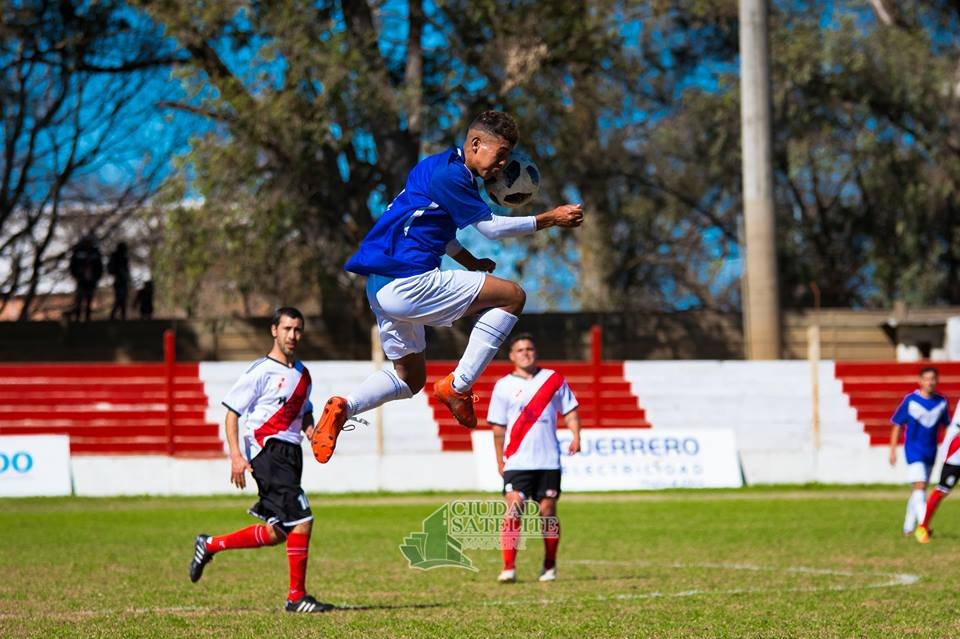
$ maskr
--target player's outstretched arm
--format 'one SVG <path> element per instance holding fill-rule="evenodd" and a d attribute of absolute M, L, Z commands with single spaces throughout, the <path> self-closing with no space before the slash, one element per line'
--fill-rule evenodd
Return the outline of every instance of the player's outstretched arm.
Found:
<path fill-rule="evenodd" d="M 535 216 L 525 216 L 517 217 L 492 214 L 488 217 L 472 224 L 487 239 L 496 240 L 532 234 L 537 231 L 555 226 L 567 228 L 581 226 L 583 219 L 582 204 L 567 204 Z"/>
<path fill-rule="evenodd" d="M 580 226 L 583 221 L 583 209 L 581 204 L 566 204 L 536 216 L 537 230 L 541 230 L 555 226 L 566 228 L 571 228 Z"/>

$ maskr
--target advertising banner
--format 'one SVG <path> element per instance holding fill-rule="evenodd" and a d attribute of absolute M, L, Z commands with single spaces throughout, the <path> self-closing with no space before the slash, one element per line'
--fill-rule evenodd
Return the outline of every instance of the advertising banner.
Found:
<path fill-rule="evenodd" d="M 0 497 L 48 496 L 71 495 L 69 437 L 65 435 L 43 435 L 41 436 L 0 436 Z"/>
<path fill-rule="evenodd" d="M 575 455 L 567 455 L 572 434 L 566 430 L 557 431 L 560 443 L 563 491 L 586 491 L 640 490 L 670 488 L 721 488 L 742 486 L 742 478 L 733 430 L 720 429 L 584 429 L 581 433 L 581 452 Z M 502 480 L 497 472 L 491 431 L 473 432 L 473 446 L 480 489 L 497 490 L 502 489 Z"/>

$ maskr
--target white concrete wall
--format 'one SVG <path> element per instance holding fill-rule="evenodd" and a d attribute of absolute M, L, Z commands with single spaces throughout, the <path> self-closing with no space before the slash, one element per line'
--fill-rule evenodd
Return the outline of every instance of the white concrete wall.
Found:
<path fill-rule="evenodd" d="M 308 493 L 325 493 L 391 491 L 395 492 L 432 490 L 465 491 L 475 490 L 476 474 L 472 453 L 401 453 L 380 457 L 373 455 L 341 455 L 339 450 L 327 464 L 321 465 L 315 462 L 308 447 L 304 446 L 304 463 L 303 486 Z M 151 495 L 181 495 L 234 494 L 239 491 L 230 482 L 230 467 L 228 459 L 195 459 L 160 456 L 74 456 L 70 462 L 75 494 L 83 496 Z M 256 498 L 256 488 L 249 476 L 247 486 L 242 492 Z"/>
<path fill-rule="evenodd" d="M 813 444 L 812 366 L 806 361 L 688 361 L 641 362 L 634 361 L 625 364 L 626 376 L 654 428 L 732 428 L 736 433 L 744 475 L 748 483 L 802 483 L 809 482 L 852 483 L 902 483 L 906 481 L 902 458 L 896 467 L 889 467 L 886 447 L 872 447 L 835 374 L 834 361 L 824 361 L 819 364 L 819 387 L 821 446 L 818 451 Z"/>
<path fill-rule="evenodd" d="M 906 483 L 902 457 L 897 467 L 888 466 L 886 447 L 872 447 L 834 374 L 833 361 L 820 363 L 820 414 L 822 438 L 819 451 L 813 446 L 811 366 L 805 361 L 673 361 L 651 362 L 626 362 L 626 376 L 654 429 L 689 428 L 719 428 L 734 429 L 746 483 L 801 483 L 814 481 L 836 483 Z M 440 453 L 440 440 L 426 397 L 422 391 L 414 399 L 390 403 L 383 409 L 384 457 L 377 458 L 374 427 L 343 433 L 332 461 L 324 467 L 315 463 L 306 448 L 304 486 L 310 492 L 441 490 L 471 490 L 479 488 L 472 453 Z M 73 457 L 72 466 L 75 490 L 80 495 L 134 494 L 203 494 L 236 492 L 230 484 L 227 459 L 197 460 L 149 456 Z M 371 362 L 306 362 L 313 379 L 312 402 L 320 408 L 330 394 L 345 394 L 374 370 Z M 202 363 L 199 369 L 210 401 L 206 417 L 222 425 L 225 411 L 219 402 L 248 363 Z"/>

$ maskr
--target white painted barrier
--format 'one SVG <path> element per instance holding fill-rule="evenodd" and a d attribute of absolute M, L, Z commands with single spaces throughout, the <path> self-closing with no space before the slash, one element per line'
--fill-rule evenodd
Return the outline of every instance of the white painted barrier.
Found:
<path fill-rule="evenodd" d="M 733 431 L 746 483 L 906 483 L 902 458 L 894 468 L 889 466 L 885 447 L 872 447 L 835 376 L 833 362 L 821 361 L 819 399 L 822 448 L 813 447 L 811 369 L 807 361 L 662 361 L 650 362 L 631 361 L 625 363 L 625 375 L 653 427 L 653 432 L 693 430 Z M 324 466 L 316 465 L 307 453 L 303 483 L 309 492 L 500 489 L 478 477 L 473 453 L 443 453 L 427 397 L 421 392 L 411 399 L 387 404 L 384 410 L 384 456 L 377 457 L 374 430 L 361 428 L 342 435 L 332 462 Z M 232 492 L 226 459 L 218 460 L 118 456 L 114 457 L 74 457 L 72 467 L 76 494 L 203 494 Z M 320 407 L 329 395 L 346 393 L 374 370 L 372 362 L 320 362 L 306 362 L 313 380 L 312 402 Z M 225 411 L 219 402 L 249 362 L 201 363 L 200 372 L 210 401 L 206 417 L 222 425 Z"/>
<path fill-rule="evenodd" d="M 716 429 L 708 430 L 603 429 L 593 430 L 585 429 L 581 435 L 581 452 L 574 455 L 566 454 L 573 435 L 564 429 L 558 432 L 561 453 L 562 491 L 586 491 L 643 490 L 667 488 L 730 488 L 743 486 L 733 431 Z M 486 490 L 499 491 L 503 486 L 502 478 L 497 471 L 492 431 L 479 431 L 472 434 L 478 486 Z"/>
<path fill-rule="evenodd" d="M 69 439 L 66 435 L 40 435 L 36 436 L 0 436 L 0 497 L 45 496 L 70 495 L 71 491 Z"/>

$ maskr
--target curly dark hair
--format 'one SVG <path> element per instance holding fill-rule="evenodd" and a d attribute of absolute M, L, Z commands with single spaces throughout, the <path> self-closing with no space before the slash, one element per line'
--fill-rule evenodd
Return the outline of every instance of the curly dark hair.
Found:
<path fill-rule="evenodd" d="M 470 125 L 468 130 L 479 129 L 502 138 L 512 145 L 517 143 L 519 136 L 519 131 L 516 121 L 508 114 L 504 112 L 492 110 L 488 110 L 481 113 L 474 119 Z"/>

